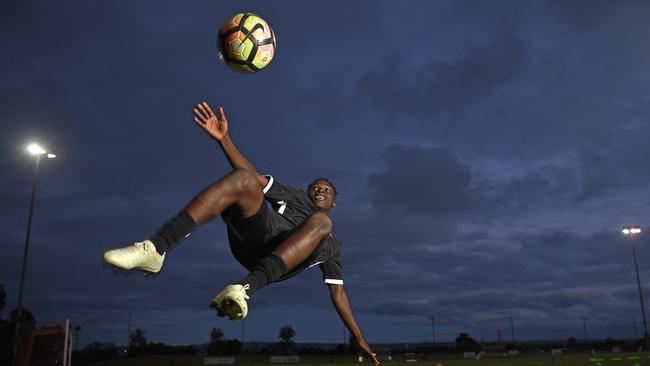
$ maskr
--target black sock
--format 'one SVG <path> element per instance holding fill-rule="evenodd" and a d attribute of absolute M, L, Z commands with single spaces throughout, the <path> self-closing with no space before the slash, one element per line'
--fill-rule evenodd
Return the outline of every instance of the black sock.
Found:
<path fill-rule="evenodd" d="M 154 243 L 157 252 L 161 255 L 175 247 L 183 241 L 197 226 L 196 222 L 192 218 L 185 210 L 183 210 L 169 220 L 155 233 L 148 239 Z"/>
<path fill-rule="evenodd" d="M 286 265 L 281 257 L 274 253 L 271 254 L 261 259 L 259 265 L 243 279 L 237 283 L 244 285 L 248 284 L 251 288 L 246 292 L 249 294 L 271 283 L 278 281 L 288 271 Z"/>

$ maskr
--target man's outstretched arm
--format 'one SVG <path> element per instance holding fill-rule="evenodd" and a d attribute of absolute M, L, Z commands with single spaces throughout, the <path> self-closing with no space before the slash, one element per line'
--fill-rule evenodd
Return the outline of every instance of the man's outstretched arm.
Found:
<path fill-rule="evenodd" d="M 194 110 L 195 115 L 194 120 L 198 126 L 202 128 L 213 138 L 219 143 L 233 169 L 243 169 L 248 171 L 256 176 L 261 186 L 264 187 L 268 182 L 267 178 L 259 174 L 255 168 L 238 149 L 228 134 L 228 121 L 222 107 L 219 107 L 217 116 L 206 102 L 201 102 Z"/>
<path fill-rule="evenodd" d="M 330 292 L 331 299 L 340 317 L 343 321 L 348 329 L 354 337 L 361 350 L 372 359 L 375 365 L 379 365 L 380 364 L 375 354 L 362 336 L 361 331 L 354 317 L 349 300 L 345 291 L 343 285 L 333 284 L 328 284 Z"/>

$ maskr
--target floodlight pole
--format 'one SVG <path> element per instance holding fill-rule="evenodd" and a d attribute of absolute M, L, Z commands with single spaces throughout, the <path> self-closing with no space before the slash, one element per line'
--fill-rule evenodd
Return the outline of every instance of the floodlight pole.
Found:
<path fill-rule="evenodd" d="M 579 316 L 582 320 L 583 324 L 583 328 L 585 343 L 585 347 L 588 347 L 588 340 L 586 322 L 586 316 L 582 315 L 580 316 Z"/>
<path fill-rule="evenodd" d="M 644 333 L 644 339 L 645 349 L 648 350 L 650 349 L 649 344 L 647 325 L 647 321 L 645 311 L 643 296 L 639 273 L 638 264 L 635 247 L 632 243 L 633 254 L 635 266 L 636 276 L 641 308 Z"/>
<path fill-rule="evenodd" d="M 432 329 L 432 347 L 435 347 L 436 342 L 435 337 L 435 316 L 430 316 L 431 323 Z"/>
<path fill-rule="evenodd" d="M 128 350 L 130 344 L 131 332 L 131 327 L 132 313 L 130 310 L 129 315 L 127 331 L 127 338 L 126 349 Z"/>
<path fill-rule="evenodd" d="M 35 198 L 40 160 L 41 155 L 39 153 L 36 157 L 33 178 L 31 200 L 28 218 L 27 230 L 23 256 L 18 298 L 16 318 L 16 324 L 14 340 L 13 357 L 14 365 L 18 366 L 19 362 L 19 357 L 20 331 L 22 312 L 22 307 L 23 293 L 26 270 L 29 245 L 30 241 L 32 221 Z"/>
<path fill-rule="evenodd" d="M 642 231 L 640 229 L 638 226 L 627 226 L 622 229 L 623 234 L 629 236 L 632 250 L 636 274 L 636 277 L 639 295 L 641 310 L 644 333 L 643 336 L 645 349 L 646 351 L 650 349 L 649 344 L 649 339 L 647 327 L 647 323 L 644 304 L 642 289 L 641 285 L 636 252 L 635 247 L 634 236 Z"/>

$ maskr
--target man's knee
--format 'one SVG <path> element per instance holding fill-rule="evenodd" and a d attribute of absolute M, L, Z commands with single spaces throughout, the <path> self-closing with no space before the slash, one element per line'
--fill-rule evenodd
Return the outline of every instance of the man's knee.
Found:
<path fill-rule="evenodd" d="M 231 173 L 229 174 L 228 179 L 235 187 L 236 190 L 240 192 L 256 192 L 261 190 L 257 177 L 252 173 L 247 170 L 243 169 L 236 169 Z"/>
<path fill-rule="evenodd" d="M 328 236 L 332 229 L 332 222 L 330 218 L 325 213 L 321 212 L 315 212 L 307 218 L 308 223 L 314 227 L 318 231 L 318 235 L 322 237 Z"/>

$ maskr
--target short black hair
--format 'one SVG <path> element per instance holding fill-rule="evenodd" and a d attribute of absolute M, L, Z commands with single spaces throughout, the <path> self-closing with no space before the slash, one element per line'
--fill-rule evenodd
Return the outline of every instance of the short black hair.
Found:
<path fill-rule="evenodd" d="M 307 189 L 308 193 L 310 191 L 312 186 L 318 181 L 324 181 L 334 190 L 335 196 L 338 193 L 336 188 L 333 184 L 328 178 L 320 177 L 315 179 L 308 185 Z"/>

